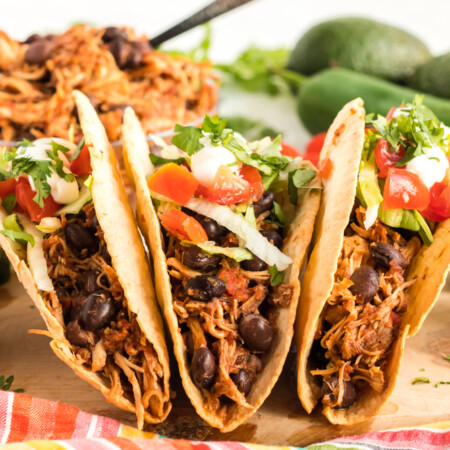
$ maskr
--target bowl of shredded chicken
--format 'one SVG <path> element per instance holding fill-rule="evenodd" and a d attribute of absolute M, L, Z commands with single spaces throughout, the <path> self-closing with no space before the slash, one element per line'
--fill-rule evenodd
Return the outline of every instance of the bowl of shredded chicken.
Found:
<path fill-rule="evenodd" d="M 176 123 L 187 124 L 200 119 L 216 107 L 218 84 L 209 62 L 194 62 L 183 56 L 176 56 L 152 49 L 147 36 L 137 36 L 132 29 L 112 27 L 100 28 L 84 25 L 77 25 L 58 35 L 33 35 L 21 43 L 0 30 L 0 140 L 7 144 L 27 139 L 32 140 L 46 136 L 56 136 L 76 141 L 81 134 L 74 102 L 71 93 L 75 88 L 87 95 L 96 109 L 112 143 L 120 146 L 122 115 L 126 106 L 131 106 L 136 112 L 146 132 L 150 134 L 172 129 Z"/>

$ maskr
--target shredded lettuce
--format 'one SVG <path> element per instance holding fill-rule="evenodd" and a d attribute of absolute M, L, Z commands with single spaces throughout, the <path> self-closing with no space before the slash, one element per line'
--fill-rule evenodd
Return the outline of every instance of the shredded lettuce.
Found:
<path fill-rule="evenodd" d="M 252 254 L 247 250 L 243 248 L 239 247 L 225 247 L 215 246 L 213 243 L 208 242 L 204 243 L 195 244 L 205 252 L 209 254 L 219 254 L 224 255 L 238 262 L 240 262 L 245 260 L 249 260 L 253 258 Z"/>
<path fill-rule="evenodd" d="M 4 230 L 0 230 L 0 233 L 4 235 L 14 242 L 17 242 L 22 245 L 26 245 L 26 243 L 30 243 L 31 247 L 35 245 L 35 241 L 33 236 L 26 232 L 24 232 L 17 218 L 17 214 L 12 214 L 7 216 L 3 220 L 3 224 Z"/>
<path fill-rule="evenodd" d="M 87 179 L 81 190 L 78 199 L 71 203 L 58 210 L 55 215 L 70 214 L 78 214 L 85 204 L 92 200 L 92 196 L 90 188 L 86 185 Z"/>
<path fill-rule="evenodd" d="M 229 207 L 221 205 L 199 198 L 193 198 L 184 206 L 198 213 L 213 219 L 245 241 L 245 245 L 247 249 L 271 266 L 275 265 L 279 271 L 283 271 L 292 263 L 292 259 L 283 253 L 276 247 L 268 242 L 269 241 L 247 222 L 242 215 L 234 213 Z"/>

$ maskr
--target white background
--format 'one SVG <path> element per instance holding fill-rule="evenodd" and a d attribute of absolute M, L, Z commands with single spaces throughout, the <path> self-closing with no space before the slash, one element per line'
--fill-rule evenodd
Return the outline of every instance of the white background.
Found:
<path fill-rule="evenodd" d="M 256 0 L 215 20 L 213 24 L 213 41 L 210 55 L 213 61 L 222 62 L 230 61 L 242 50 L 252 44 L 268 47 L 293 46 L 298 38 L 311 26 L 318 22 L 337 16 L 362 16 L 374 18 L 403 28 L 415 34 L 427 44 L 433 53 L 438 54 L 450 51 L 450 0 L 378 0 L 374 1 L 360 0 Z M 15 0 L 7 2 L 3 0 L 5 4 L 0 19 L 0 27 L 16 39 L 23 39 L 33 32 L 59 32 L 75 22 L 85 22 L 101 26 L 120 24 L 131 26 L 137 30 L 150 36 L 155 35 L 209 3 L 209 0 L 120 0 L 78 0 L 74 1 L 60 0 Z M 222 95 L 221 112 L 226 114 L 236 112 L 245 113 L 251 117 L 260 118 L 285 132 L 286 139 L 295 145 L 303 146 L 308 137 L 295 116 L 295 101 L 290 98 L 267 99 L 262 96 L 226 92 Z M 169 47 L 182 49 L 191 47 L 198 42 L 202 34 L 201 30 L 194 30 L 173 40 Z"/>

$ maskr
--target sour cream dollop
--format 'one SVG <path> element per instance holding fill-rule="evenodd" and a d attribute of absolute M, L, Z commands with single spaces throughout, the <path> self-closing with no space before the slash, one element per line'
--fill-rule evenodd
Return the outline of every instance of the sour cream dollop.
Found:
<path fill-rule="evenodd" d="M 449 166 L 449 162 L 444 152 L 438 146 L 434 146 L 430 148 L 424 147 L 424 154 L 417 156 L 407 163 L 405 169 L 418 175 L 422 181 L 427 187 L 429 189 L 436 183 L 441 182 L 444 178 L 447 170 Z"/>
<path fill-rule="evenodd" d="M 201 184 L 207 187 L 212 185 L 217 172 L 222 165 L 230 167 L 231 172 L 238 173 L 239 169 L 239 165 L 237 160 L 233 153 L 221 145 L 215 146 L 210 143 L 193 155 L 191 157 L 191 169 L 194 176 Z"/>
<path fill-rule="evenodd" d="M 51 195 L 56 202 L 62 204 L 70 204 L 79 198 L 79 187 L 76 180 L 70 181 L 65 180 L 52 171 L 51 175 L 47 177 L 47 181 L 51 188 Z M 24 147 L 19 147 L 17 153 L 20 156 L 24 156 L 36 161 L 50 161 L 47 151 L 52 149 L 51 142 L 53 141 L 68 148 L 73 152 L 76 148 L 76 145 L 64 139 L 58 138 L 44 138 L 34 141 L 32 145 Z M 70 164 L 66 156 L 62 151 L 57 154 L 63 163 L 63 171 L 70 174 Z M 34 183 L 30 175 L 28 177 L 31 187 L 36 190 Z"/>

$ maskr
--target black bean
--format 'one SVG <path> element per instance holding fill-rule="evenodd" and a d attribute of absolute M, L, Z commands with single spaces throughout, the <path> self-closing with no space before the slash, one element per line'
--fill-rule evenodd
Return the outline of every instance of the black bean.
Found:
<path fill-rule="evenodd" d="M 119 68 L 122 68 L 126 61 L 125 48 L 126 41 L 120 36 L 116 36 L 108 42 L 108 46 L 109 50 L 113 56 L 116 63 Z"/>
<path fill-rule="evenodd" d="M 81 309 L 81 321 L 85 329 L 93 331 L 97 330 L 103 327 L 113 319 L 115 314 L 114 301 L 110 293 L 106 291 L 92 293 L 86 300 Z"/>
<path fill-rule="evenodd" d="M 97 216 L 95 210 L 91 218 L 91 229 L 95 232 L 93 233 L 97 232 L 97 228 L 99 227 L 99 224 Z"/>
<path fill-rule="evenodd" d="M 386 270 L 389 270 L 391 266 L 390 264 L 392 260 L 399 266 L 403 269 L 406 269 L 407 263 L 404 257 L 399 250 L 398 250 L 393 246 L 389 244 L 381 242 L 376 242 L 371 245 L 369 250 L 372 257 L 375 261 L 377 265 Z"/>
<path fill-rule="evenodd" d="M 70 321 L 66 328 L 66 336 L 69 342 L 73 345 L 81 347 L 94 344 L 94 338 L 93 333 L 82 329 L 77 321 Z"/>
<path fill-rule="evenodd" d="M 366 302 L 371 301 L 377 293 L 379 286 L 379 277 L 376 271 L 372 267 L 368 266 L 361 266 L 354 271 L 350 278 L 350 279 L 354 284 L 349 288 L 353 295 L 359 296 Z"/>
<path fill-rule="evenodd" d="M 139 67 L 142 63 L 144 46 L 138 41 L 130 42 L 126 50 L 127 53 L 126 60 L 123 67 L 125 69 L 135 69 Z"/>
<path fill-rule="evenodd" d="M 206 347 L 202 347 L 194 351 L 194 353 L 191 364 L 191 371 L 193 380 L 195 384 L 199 387 L 206 389 L 212 385 L 214 381 L 216 369 L 216 363 L 213 355 L 210 350 Z"/>
<path fill-rule="evenodd" d="M 38 40 L 44 39 L 44 37 L 38 34 L 35 33 L 31 35 L 24 41 L 22 42 L 25 44 L 30 44 Z"/>
<path fill-rule="evenodd" d="M 271 192 L 265 192 L 262 198 L 253 204 L 254 213 L 257 218 L 260 214 L 261 214 L 267 211 L 270 211 L 273 207 L 273 203 L 275 200 L 275 195 Z"/>
<path fill-rule="evenodd" d="M 106 27 L 102 37 L 103 42 L 107 43 L 115 38 L 119 37 L 126 41 L 127 37 L 127 32 L 126 30 L 110 26 L 112 27 Z"/>
<path fill-rule="evenodd" d="M 283 240 L 282 236 L 275 230 L 273 229 L 269 229 L 267 230 L 261 230 L 260 233 L 261 234 L 265 237 L 266 237 L 269 242 L 275 246 L 279 248 L 281 248 L 283 244 Z"/>
<path fill-rule="evenodd" d="M 41 65 L 45 63 L 49 57 L 51 52 L 53 48 L 53 44 L 49 40 L 45 39 L 37 39 L 31 43 L 26 51 L 25 55 L 25 59 L 28 64 L 35 65 Z"/>
<path fill-rule="evenodd" d="M 108 111 L 113 111 L 120 110 L 121 112 L 121 116 L 122 118 L 125 111 L 125 109 L 129 106 L 131 105 L 127 104 L 115 104 L 109 106 Z"/>
<path fill-rule="evenodd" d="M 201 275 L 192 278 L 188 280 L 184 287 L 185 291 L 188 296 L 197 300 L 204 301 L 208 301 L 214 297 L 219 297 L 224 294 L 226 290 L 226 286 L 225 282 L 221 279 L 216 277 L 205 275 Z"/>
<path fill-rule="evenodd" d="M 265 262 L 255 255 L 252 256 L 254 257 L 250 260 L 245 260 L 240 263 L 240 267 L 244 270 L 249 271 L 262 271 L 267 269 L 267 265 Z"/>
<path fill-rule="evenodd" d="M 67 224 L 64 230 L 66 241 L 71 250 L 77 254 L 81 253 L 82 250 L 87 249 L 87 254 L 90 255 L 96 253 L 98 250 L 99 245 L 99 241 L 97 237 L 93 234 L 91 230 L 80 225 L 77 223 L 74 222 Z"/>
<path fill-rule="evenodd" d="M 270 348 L 273 338 L 273 332 L 268 321 L 264 317 L 259 314 L 250 314 L 243 317 L 239 324 L 239 333 L 244 342 L 251 351 L 265 352 Z"/>
<path fill-rule="evenodd" d="M 342 402 L 338 407 L 342 408 L 346 408 L 352 405 L 357 399 L 357 394 L 356 389 L 354 385 L 351 381 L 345 381 L 344 379 L 343 384 L 344 390 Z M 334 375 L 330 377 L 326 380 L 324 380 L 322 387 L 322 396 L 328 395 L 331 402 L 336 401 L 333 391 L 338 385 L 339 381 L 339 377 Z"/>
<path fill-rule="evenodd" d="M 110 266 L 112 266 L 112 262 L 111 257 L 107 248 L 106 244 L 104 244 L 102 248 L 101 254 L 105 262 Z"/>
<path fill-rule="evenodd" d="M 256 373 L 258 373 L 262 371 L 264 365 L 263 364 L 262 360 L 257 356 L 253 354 L 250 354 L 246 365 L 247 368 L 252 370 Z"/>
<path fill-rule="evenodd" d="M 102 288 L 98 285 L 97 280 L 100 274 L 100 272 L 96 270 L 92 270 L 88 272 L 87 272 L 84 279 L 84 291 L 88 293 L 93 293 Z"/>
<path fill-rule="evenodd" d="M 201 270 L 205 272 L 209 272 L 217 268 L 219 265 L 221 258 L 219 255 L 210 255 L 202 251 L 199 247 L 194 246 L 186 249 L 183 255 L 183 263 L 187 266 L 195 270 Z"/>
<path fill-rule="evenodd" d="M 77 321 L 81 320 L 81 311 L 84 304 L 86 300 L 86 296 L 78 295 L 71 298 L 71 303 L 70 318 L 73 322 L 75 320 Z"/>
<path fill-rule="evenodd" d="M 255 378 L 254 374 L 243 369 L 240 369 L 237 373 L 229 375 L 230 377 L 240 392 L 247 396 L 253 385 Z"/>
<path fill-rule="evenodd" d="M 208 240 L 217 242 L 223 237 L 227 234 L 227 229 L 219 224 L 214 220 L 209 218 L 202 215 L 195 215 L 195 219 L 201 224 L 205 231 L 208 237 Z"/>

